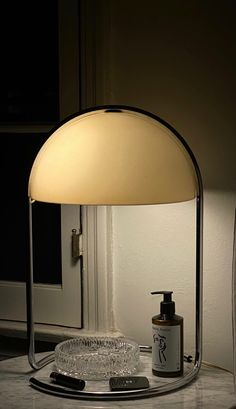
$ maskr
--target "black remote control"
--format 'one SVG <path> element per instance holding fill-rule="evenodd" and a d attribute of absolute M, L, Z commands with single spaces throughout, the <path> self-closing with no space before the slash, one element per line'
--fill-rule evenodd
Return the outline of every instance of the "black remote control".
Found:
<path fill-rule="evenodd" d="M 109 379 L 109 383 L 111 391 L 123 391 L 128 390 L 145 389 L 149 387 L 149 381 L 147 377 L 141 376 L 130 376 L 126 377 L 112 377 Z"/>

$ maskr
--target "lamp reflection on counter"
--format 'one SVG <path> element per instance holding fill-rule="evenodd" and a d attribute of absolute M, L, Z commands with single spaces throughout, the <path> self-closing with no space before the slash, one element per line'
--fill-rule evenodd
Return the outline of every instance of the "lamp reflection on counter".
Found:
<path fill-rule="evenodd" d="M 203 191 L 201 174 L 196 160 L 191 150 L 183 138 L 168 124 L 158 117 L 141 109 L 131 107 L 110 105 L 90 109 L 67 119 L 50 136 L 40 150 L 32 166 L 28 187 L 30 224 L 30 242 L 31 266 L 27 280 L 27 323 L 29 351 L 28 355 L 30 366 L 36 370 L 49 363 L 54 358 L 50 355 L 37 362 L 35 358 L 34 341 L 33 296 L 32 298 L 33 274 L 32 203 L 35 201 L 64 204 L 93 205 L 137 205 L 160 204 L 179 202 L 196 199 L 196 275 L 195 336 L 195 359 L 193 369 L 182 378 L 165 386 L 161 386 L 154 391 L 153 395 L 176 389 L 188 383 L 198 375 L 202 358 L 202 241 L 203 219 Z"/>

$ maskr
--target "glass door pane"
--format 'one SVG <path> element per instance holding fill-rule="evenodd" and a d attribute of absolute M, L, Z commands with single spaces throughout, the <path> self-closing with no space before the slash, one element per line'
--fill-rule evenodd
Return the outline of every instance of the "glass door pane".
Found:
<path fill-rule="evenodd" d="M 0 27 L 1 59 L 1 70 L 0 83 L 1 87 L 0 100 L 0 123 L 21 123 L 57 122 L 59 119 L 59 79 L 58 56 L 58 0 L 51 0 L 46 2 L 34 1 L 17 1 L 9 0 L 1 4 L 1 23 Z"/>
<path fill-rule="evenodd" d="M 28 197 L 27 193 L 30 170 L 35 157 L 40 147 L 47 138 L 47 134 L 37 134 L 33 135 L 24 133 L 26 134 L 1 134 L 3 158 L 0 164 L 1 174 L 2 198 L 2 248 L 2 259 L 0 271 L 0 280 L 25 282 L 26 270 L 29 269 L 29 246 Z M 61 255 L 61 209 L 59 205 L 36 202 L 32 207 L 33 211 L 34 267 L 34 283 L 41 283 L 60 284 L 62 280 Z"/>

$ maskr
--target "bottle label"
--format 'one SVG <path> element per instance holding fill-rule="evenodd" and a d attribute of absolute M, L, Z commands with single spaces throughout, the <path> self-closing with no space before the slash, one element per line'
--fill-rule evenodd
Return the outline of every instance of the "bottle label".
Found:
<path fill-rule="evenodd" d="M 162 326 L 153 324 L 152 329 L 153 333 L 152 356 L 152 366 L 154 370 L 161 372 L 178 372 L 181 368 L 181 330 L 180 325 L 172 326 Z"/>

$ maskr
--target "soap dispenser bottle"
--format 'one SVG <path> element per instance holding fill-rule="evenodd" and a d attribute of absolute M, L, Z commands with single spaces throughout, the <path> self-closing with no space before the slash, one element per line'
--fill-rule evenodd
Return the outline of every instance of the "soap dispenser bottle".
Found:
<path fill-rule="evenodd" d="M 156 291 L 151 293 L 152 295 L 157 294 L 163 294 L 163 300 L 160 304 L 160 314 L 156 315 L 152 318 L 152 332 L 153 336 L 152 353 L 152 371 L 154 375 L 162 377 L 175 377 L 183 375 L 184 352 L 183 351 L 183 317 L 179 316 L 175 314 L 175 302 L 171 300 L 173 291 Z"/>

